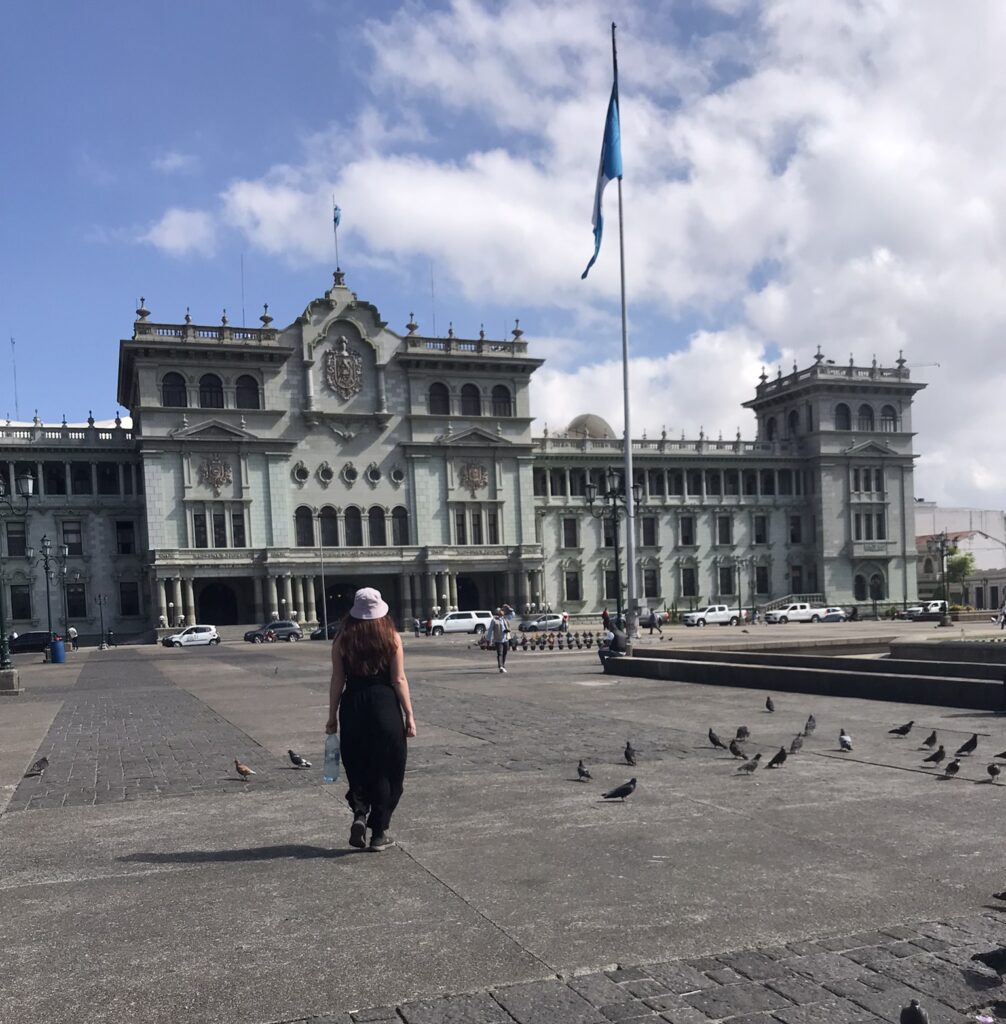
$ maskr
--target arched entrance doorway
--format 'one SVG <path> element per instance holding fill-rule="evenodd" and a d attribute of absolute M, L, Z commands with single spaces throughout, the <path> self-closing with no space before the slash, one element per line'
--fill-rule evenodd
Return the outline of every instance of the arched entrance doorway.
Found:
<path fill-rule="evenodd" d="M 471 577 L 458 575 L 457 580 L 458 604 L 459 610 L 471 610 L 483 608 L 480 602 L 480 593 L 478 585 Z"/>
<path fill-rule="evenodd" d="M 196 597 L 197 616 L 200 623 L 219 625 L 233 625 L 239 623 L 237 594 L 231 584 L 218 581 L 205 583 Z"/>

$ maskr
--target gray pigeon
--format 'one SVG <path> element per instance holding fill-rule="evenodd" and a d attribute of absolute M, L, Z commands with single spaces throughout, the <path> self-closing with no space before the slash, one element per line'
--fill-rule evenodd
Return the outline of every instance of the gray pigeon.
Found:
<path fill-rule="evenodd" d="M 756 770 L 759 764 L 761 756 L 761 752 L 755 754 L 753 758 L 745 763 L 738 767 L 737 771 L 751 774 Z"/>
<path fill-rule="evenodd" d="M 981 963 L 995 971 L 1001 977 L 1006 975 L 1006 946 L 986 953 L 977 953 L 972 956 L 971 960 Z"/>
<path fill-rule="evenodd" d="M 849 752 L 853 750 L 853 746 L 851 736 L 842 727 L 839 738 L 840 748 L 843 752 Z"/>
<path fill-rule="evenodd" d="M 624 757 L 627 764 L 631 766 L 636 766 L 636 752 L 632 746 L 630 741 L 627 741 L 624 753 Z"/>
<path fill-rule="evenodd" d="M 1006 759 L 1006 750 L 1004 750 L 1004 751 L 993 756 L 997 759 Z"/>
<path fill-rule="evenodd" d="M 900 1014 L 900 1024 L 929 1024 L 929 1017 L 927 1011 L 921 1007 L 919 1000 L 912 998 L 908 1006 L 902 1007 Z"/>
<path fill-rule="evenodd" d="M 773 713 L 775 710 L 775 706 L 771 696 L 768 696 L 765 703 L 766 709 L 769 713 Z"/>
<path fill-rule="evenodd" d="M 914 720 L 912 720 L 901 726 L 888 730 L 888 734 L 903 737 L 907 736 L 914 724 Z"/>
<path fill-rule="evenodd" d="M 750 731 L 748 727 L 744 725 L 737 728 L 735 738 L 739 741 L 744 741 L 750 738 Z"/>
<path fill-rule="evenodd" d="M 49 766 L 48 758 L 44 756 L 37 760 L 25 774 L 25 777 L 42 776 Z"/>
<path fill-rule="evenodd" d="M 718 736 L 711 727 L 708 732 L 708 737 L 711 744 L 714 748 L 727 749 L 727 745 L 723 743 L 719 736 Z"/>
<path fill-rule="evenodd" d="M 776 754 L 771 758 L 766 767 L 769 768 L 777 768 L 782 766 L 785 762 L 788 755 L 785 747 L 781 746 Z"/>
<path fill-rule="evenodd" d="M 940 745 L 937 751 L 924 758 L 923 763 L 931 763 L 937 765 L 943 762 L 946 758 L 946 754 L 944 746 Z"/>
<path fill-rule="evenodd" d="M 620 799 L 623 803 L 625 799 L 633 793 L 637 782 L 636 778 L 631 778 L 628 782 L 609 791 L 603 794 L 603 799 L 607 800 Z"/>
<path fill-rule="evenodd" d="M 929 736 L 924 740 L 922 742 L 922 746 L 930 749 L 936 746 L 937 742 L 937 733 L 934 729 Z"/>
<path fill-rule="evenodd" d="M 963 744 L 961 746 L 956 752 L 955 756 L 969 755 L 971 753 L 975 750 L 978 744 L 978 734 L 973 734 L 971 738 Z"/>
<path fill-rule="evenodd" d="M 581 781 L 588 781 L 592 779 L 592 777 L 589 771 L 584 765 L 582 758 L 578 763 L 577 770 L 578 776 Z"/>
<path fill-rule="evenodd" d="M 960 769 L 960 761 L 956 759 L 947 764 L 944 770 L 946 777 L 951 778 L 955 777 L 958 773 Z"/>
<path fill-rule="evenodd" d="M 987 771 L 993 784 L 997 782 L 1001 771 L 1000 767 L 994 763 L 992 763 L 987 766 Z"/>
<path fill-rule="evenodd" d="M 312 767 L 312 763 L 302 756 L 289 749 L 288 753 L 291 763 L 298 769 Z"/>
<path fill-rule="evenodd" d="M 746 761 L 748 758 L 739 745 L 736 739 L 730 741 L 729 748 L 730 753 L 735 757 Z"/>
<path fill-rule="evenodd" d="M 808 718 L 803 731 L 806 736 L 810 735 L 815 731 L 817 723 L 813 714 L 809 714 Z"/>
<path fill-rule="evenodd" d="M 795 736 L 790 745 L 790 754 L 796 754 L 801 750 L 804 742 L 804 738 L 802 733 Z"/>

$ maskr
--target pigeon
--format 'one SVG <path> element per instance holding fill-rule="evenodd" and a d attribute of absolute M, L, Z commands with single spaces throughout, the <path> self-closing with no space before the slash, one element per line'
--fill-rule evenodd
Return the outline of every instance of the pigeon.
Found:
<path fill-rule="evenodd" d="M 972 956 L 971 960 L 981 963 L 993 970 L 1002 977 L 1006 974 L 1006 946 L 986 953 L 977 953 Z"/>
<path fill-rule="evenodd" d="M 633 793 L 636 787 L 636 778 L 632 777 L 628 782 L 609 791 L 603 794 L 603 799 L 607 800 L 618 799 L 624 802 L 625 799 Z"/>
<path fill-rule="evenodd" d="M 1004 751 L 993 756 L 997 759 L 1006 759 L 1006 750 L 1004 750 Z"/>
<path fill-rule="evenodd" d="M 748 757 L 741 749 L 736 739 L 730 741 L 729 748 L 730 753 L 736 758 L 739 758 L 746 761 Z"/>
<path fill-rule="evenodd" d="M 588 781 L 592 779 L 592 777 L 589 771 L 584 765 L 582 758 L 578 763 L 577 770 L 578 776 L 581 781 Z"/>
<path fill-rule="evenodd" d="M 257 774 L 251 767 L 235 759 L 235 769 L 245 782 L 248 776 Z"/>
<path fill-rule="evenodd" d="M 921 1007 L 919 1000 L 912 998 L 908 1006 L 902 1007 L 900 1014 L 900 1024 L 930 1024 L 927 1011 Z"/>
<path fill-rule="evenodd" d="M 922 747 L 931 748 L 935 747 L 937 743 L 937 733 L 934 729 L 929 736 L 924 740 L 922 742 Z"/>
<path fill-rule="evenodd" d="M 288 750 L 288 754 L 291 762 L 298 769 L 312 767 L 312 763 L 305 758 L 291 750 Z"/>
<path fill-rule="evenodd" d="M 958 773 L 960 769 L 960 761 L 957 758 L 948 764 L 944 769 L 946 777 L 951 778 L 955 777 Z"/>
<path fill-rule="evenodd" d="M 42 776 L 49 766 L 49 762 L 47 757 L 43 756 L 34 763 L 29 770 L 25 773 L 25 777 Z"/>
<path fill-rule="evenodd" d="M 765 705 L 766 709 L 769 713 L 773 713 L 775 710 L 775 705 L 770 695 L 766 699 Z"/>
<path fill-rule="evenodd" d="M 785 762 L 788 755 L 785 747 L 781 746 L 776 754 L 771 758 L 766 767 L 769 768 L 774 768 L 781 767 Z"/>
<path fill-rule="evenodd" d="M 963 744 L 961 746 L 956 752 L 955 756 L 969 755 L 971 753 L 975 750 L 978 744 L 978 734 L 973 734 L 971 738 Z"/>
<path fill-rule="evenodd" d="M 738 767 L 737 771 L 751 774 L 756 770 L 759 764 L 761 756 L 760 752 L 754 755 L 753 759 L 750 760 Z"/>
<path fill-rule="evenodd" d="M 993 893 L 993 898 L 1002 901 L 1006 902 L 1006 890 L 998 893 Z"/>
<path fill-rule="evenodd" d="M 993 784 L 997 782 L 1001 771 L 1000 767 L 993 763 L 992 763 L 987 766 L 987 771 Z"/>
<path fill-rule="evenodd" d="M 923 763 L 931 763 L 937 765 L 943 762 L 946 758 L 946 754 L 944 746 L 940 745 L 936 752 L 933 753 L 924 759 Z"/>
<path fill-rule="evenodd" d="M 631 766 L 636 766 L 636 752 L 631 745 L 631 741 L 627 741 L 624 753 L 624 757 L 627 764 Z"/>
<path fill-rule="evenodd" d="M 795 754 L 801 750 L 803 745 L 804 738 L 802 733 L 795 736 L 790 745 L 790 754 Z"/>
<path fill-rule="evenodd" d="M 903 737 L 907 736 L 914 724 L 914 720 L 913 720 L 901 726 L 888 730 L 888 734 Z"/>
<path fill-rule="evenodd" d="M 740 741 L 744 741 L 750 738 L 750 731 L 748 727 L 744 725 L 741 726 L 736 729 L 736 740 Z"/>
<path fill-rule="evenodd" d="M 845 752 L 849 752 L 853 750 L 853 746 L 851 737 L 843 728 L 840 732 L 839 741 L 841 750 Z"/>
<path fill-rule="evenodd" d="M 714 748 L 728 749 L 727 747 L 717 735 L 712 728 L 710 728 L 708 734 L 709 741 Z"/>
<path fill-rule="evenodd" d="M 806 736 L 810 735 L 815 731 L 817 723 L 813 714 L 809 714 L 808 718 L 803 731 Z"/>

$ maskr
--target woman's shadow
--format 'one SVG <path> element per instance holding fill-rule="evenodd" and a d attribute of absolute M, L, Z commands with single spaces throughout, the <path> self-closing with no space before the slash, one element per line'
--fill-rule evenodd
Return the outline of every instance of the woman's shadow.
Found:
<path fill-rule="evenodd" d="M 334 849 L 301 844 L 286 844 L 271 846 L 222 850 L 200 850 L 165 852 L 139 852 L 115 858 L 121 863 L 180 864 L 251 862 L 278 859 L 332 859 L 360 852 L 354 849 Z"/>

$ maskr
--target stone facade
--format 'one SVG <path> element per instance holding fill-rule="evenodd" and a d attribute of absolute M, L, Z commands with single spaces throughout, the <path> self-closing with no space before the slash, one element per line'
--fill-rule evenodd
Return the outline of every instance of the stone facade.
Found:
<path fill-rule="evenodd" d="M 66 469 L 67 495 L 41 490 L 29 531 L 59 537 L 62 521 L 79 512 L 88 540 L 70 562 L 85 572 L 86 604 L 121 583 L 142 582 L 139 614 L 114 613 L 111 626 L 124 632 L 197 621 L 225 624 L 294 617 L 307 624 L 344 613 L 358 585 L 379 586 L 400 622 L 450 608 L 551 607 L 589 614 L 617 603 L 613 524 L 593 517 L 587 494 L 591 484 L 604 492 L 610 471 L 621 490 L 622 442 L 598 416 L 578 416 L 564 433 L 533 436 L 528 382 L 541 361 L 530 357 L 518 325 L 508 340 L 425 337 L 412 322 L 401 335 L 389 330 L 374 306 L 357 298 L 337 271 L 331 288 L 288 327 L 277 330 L 266 310 L 257 329 L 156 322 L 141 302 L 132 336 L 120 343 L 118 396 L 132 415 L 132 426 L 0 429 L 0 468 L 10 477 L 26 461 L 43 477 L 49 456 L 91 465 L 92 490 L 78 494 Z M 759 607 L 801 593 L 840 605 L 875 598 L 900 604 L 916 600 L 911 403 L 917 389 L 906 367 L 836 367 L 818 354 L 812 366 L 771 380 L 763 374 L 749 403 L 758 421 L 754 440 L 642 438 L 633 442 L 638 492 L 638 588 L 644 606 L 684 608 L 705 600 Z M 7 608 L 15 573 L 31 582 L 32 622 L 38 622 L 38 579 L 15 552 L 5 553 Z M 116 525 L 133 517 L 135 551 L 118 551 Z"/>

